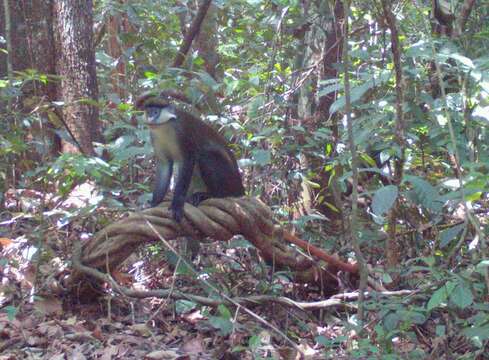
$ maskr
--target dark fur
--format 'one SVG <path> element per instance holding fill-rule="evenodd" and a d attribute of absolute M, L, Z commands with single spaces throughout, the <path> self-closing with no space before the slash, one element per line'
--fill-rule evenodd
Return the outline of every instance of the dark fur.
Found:
<path fill-rule="evenodd" d="M 236 160 L 228 145 L 227 141 L 216 131 L 200 119 L 180 109 L 172 109 L 177 117 L 162 125 L 150 126 L 153 136 L 153 145 L 156 152 L 161 148 L 166 149 L 166 145 L 156 143 L 168 136 L 176 136 L 176 145 L 179 157 L 183 160 L 179 163 L 179 174 L 176 181 L 175 192 L 171 206 L 176 220 L 180 221 L 183 215 L 183 203 L 190 198 L 192 203 L 196 204 L 203 199 L 211 197 L 236 197 L 244 195 L 244 189 Z M 162 201 L 167 193 L 173 170 L 173 164 L 176 159 L 170 159 L 170 149 L 164 154 L 156 154 L 160 161 L 158 166 L 155 189 L 153 193 L 152 205 L 156 206 Z M 205 195 L 201 192 L 188 194 L 191 185 L 192 175 L 197 166 L 200 170 L 201 178 L 206 188 Z M 144 103 L 145 109 L 151 106 L 156 106 L 164 108 L 168 105 L 157 97 L 154 101 L 149 97 Z M 168 143 L 174 139 L 167 138 Z"/>

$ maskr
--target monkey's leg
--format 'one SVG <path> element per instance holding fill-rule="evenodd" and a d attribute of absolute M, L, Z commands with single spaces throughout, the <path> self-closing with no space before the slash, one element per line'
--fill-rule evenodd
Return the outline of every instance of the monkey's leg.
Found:
<path fill-rule="evenodd" d="M 192 260 L 196 258 L 200 251 L 200 241 L 193 239 L 187 238 L 185 242 L 185 253 L 186 257 Z M 201 191 L 194 193 L 187 197 L 186 201 L 194 206 L 198 206 L 201 202 L 207 199 L 212 197 L 210 193 Z"/>
<path fill-rule="evenodd" d="M 158 159 L 156 171 L 156 176 L 155 183 L 151 205 L 153 207 L 158 206 L 164 199 L 169 187 L 172 174 L 173 170 L 173 161 L 168 159 L 163 162 L 159 159 Z"/>

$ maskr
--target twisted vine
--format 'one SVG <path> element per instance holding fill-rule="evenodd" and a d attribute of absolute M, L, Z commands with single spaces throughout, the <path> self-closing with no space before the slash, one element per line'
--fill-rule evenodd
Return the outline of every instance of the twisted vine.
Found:
<path fill-rule="evenodd" d="M 333 293 L 338 285 L 336 274 L 340 269 L 355 273 L 355 268 L 350 264 L 344 263 L 329 255 L 324 255 L 329 264 L 321 264 L 310 257 L 299 254 L 287 245 L 287 239 L 293 235 L 284 236 L 284 231 L 274 223 L 270 209 L 258 199 L 246 197 L 236 198 L 209 199 L 204 201 L 197 207 L 185 203 L 184 218 L 180 224 L 174 222 L 168 201 L 163 202 L 160 206 L 133 213 L 103 229 L 82 246 L 80 260 L 85 266 L 102 269 L 115 269 L 140 246 L 158 241 L 161 237 L 168 241 L 184 237 L 191 237 L 195 239 L 211 238 L 217 241 L 227 241 L 235 235 L 241 234 L 258 249 L 264 260 L 278 268 L 288 268 L 293 272 L 295 280 L 299 282 L 319 283 Z M 74 279 L 79 277 L 75 270 Z"/>

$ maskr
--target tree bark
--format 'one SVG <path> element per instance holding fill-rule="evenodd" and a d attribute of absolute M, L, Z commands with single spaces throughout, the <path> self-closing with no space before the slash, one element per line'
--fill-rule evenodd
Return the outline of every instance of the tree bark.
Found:
<path fill-rule="evenodd" d="M 63 113 L 66 125 L 73 138 L 73 142 L 63 142 L 63 152 L 81 152 L 88 155 L 94 155 L 93 142 L 101 138 L 98 120 L 98 108 L 95 103 L 98 98 L 98 91 L 96 75 L 95 58 L 93 43 L 93 4 L 91 0 L 55 0 L 56 32 L 57 57 L 56 62 L 57 72 L 61 77 L 61 93 L 64 103 Z"/>
<path fill-rule="evenodd" d="M 336 93 L 327 94 L 316 101 L 314 93 L 318 88 L 319 80 L 333 79 L 338 77 L 338 71 L 333 66 L 340 61 L 342 52 L 341 27 L 344 17 L 344 12 L 342 2 L 337 0 L 331 10 L 332 19 L 326 18 L 316 21 L 310 26 L 305 34 L 304 49 L 299 51 L 304 52 L 303 61 L 299 66 L 305 69 L 316 67 L 315 73 L 300 87 L 298 102 L 298 117 L 302 120 L 301 124 L 309 133 L 313 132 L 330 118 L 329 108 L 336 98 Z M 316 190 L 303 182 L 301 195 L 305 213 L 309 213 L 314 207 L 328 218 L 338 229 L 342 220 L 340 192 L 336 180 L 330 181 L 330 172 L 324 171 L 324 160 L 302 155 L 301 160 L 301 167 L 314 170 L 317 175 L 311 180 L 320 185 Z M 333 121 L 333 134 L 335 142 L 339 137 L 337 125 Z"/>
<path fill-rule="evenodd" d="M 217 35 L 218 28 L 217 17 L 217 5 L 211 4 L 201 26 L 201 29 L 195 43 L 199 56 L 203 58 L 205 62 L 204 66 L 207 73 L 217 80 L 216 74 L 217 66 L 219 62 L 219 56 L 217 49 L 219 43 Z"/>
<path fill-rule="evenodd" d="M 174 61 L 173 67 L 177 68 L 181 67 L 184 61 L 187 54 L 191 47 L 193 41 L 198 34 L 201 28 L 202 23 L 213 0 L 203 0 L 195 17 L 189 29 L 186 33 L 183 41 L 178 52 L 176 57 Z"/>
<path fill-rule="evenodd" d="M 406 147 L 405 134 L 404 114 L 402 107 L 404 101 L 403 86 L 403 80 L 401 58 L 401 49 L 396 20 L 391 8 L 390 2 L 386 0 L 382 0 L 382 5 L 384 17 L 391 34 L 391 51 L 392 51 L 396 82 L 395 86 L 396 92 L 396 117 L 395 140 L 400 150 L 400 154 L 394 161 L 395 172 L 394 175 L 394 184 L 399 188 L 402 181 L 405 159 L 405 151 Z M 389 214 L 388 229 L 389 238 L 387 239 L 385 252 L 386 258 L 386 263 L 389 270 L 392 271 L 391 276 L 394 280 L 393 283 L 397 283 L 399 276 L 398 270 L 401 253 L 401 245 L 397 235 L 397 217 L 401 206 L 398 199 Z"/>
<path fill-rule="evenodd" d="M 24 71 L 32 68 L 42 75 L 53 75 L 55 71 L 55 49 L 53 31 L 52 0 L 27 0 L 21 1 L 3 0 L 4 6 L 0 7 L 0 35 L 6 36 L 13 45 L 7 54 L 11 59 L 11 71 Z M 16 108 L 25 113 L 31 112 L 35 109 L 48 109 L 35 112 L 43 120 L 32 123 L 26 134 L 26 142 L 34 141 L 44 146 L 30 147 L 21 163 L 24 170 L 34 164 L 40 162 L 42 157 L 50 154 L 54 156 L 58 154 L 60 149 L 59 139 L 54 131 L 55 126 L 50 120 L 55 111 L 51 108 L 41 107 L 41 105 L 48 104 L 57 99 L 57 82 L 52 78 L 48 78 L 48 82 L 31 81 L 23 85 L 21 95 L 14 99 Z M 8 72 L 7 63 L 3 61 L 3 53 L 0 53 L 0 76 L 4 76 Z M 10 33 L 7 37 L 5 17 L 10 12 Z"/>

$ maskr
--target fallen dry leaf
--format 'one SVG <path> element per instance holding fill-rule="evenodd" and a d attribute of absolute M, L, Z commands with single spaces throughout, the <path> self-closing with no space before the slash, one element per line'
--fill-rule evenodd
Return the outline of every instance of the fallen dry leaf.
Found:
<path fill-rule="evenodd" d="M 192 324 L 194 324 L 201 320 L 205 318 L 202 314 L 200 310 L 196 311 L 194 311 L 188 314 L 183 315 L 183 319 L 187 321 Z"/>
<path fill-rule="evenodd" d="M 145 359 L 158 360 L 171 360 L 176 359 L 180 356 L 177 351 L 169 350 L 157 350 L 145 355 Z"/>
<path fill-rule="evenodd" d="M 61 301 L 57 298 L 53 297 L 47 297 L 45 296 L 41 298 L 36 298 L 36 301 L 34 303 L 34 307 L 43 314 L 46 315 L 61 315 L 63 312 L 62 305 Z"/>
<path fill-rule="evenodd" d="M 13 243 L 13 241 L 11 239 L 7 238 L 0 237 L 0 244 L 2 247 L 6 247 Z"/>
<path fill-rule="evenodd" d="M 181 349 L 182 351 L 189 354 L 195 354 L 199 353 L 204 352 L 204 347 L 201 336 L 197 336 L 182 345 Z"/>
<path fill-rule="evenodd" d="M 144 323 L 139 323 L 141 324 L 135 324 L 130 326 L 131 331 L 132 330 L 138 334 L 145 337 L 148 337 L 152 335 L 152 332 L 148 326 Z"/>

